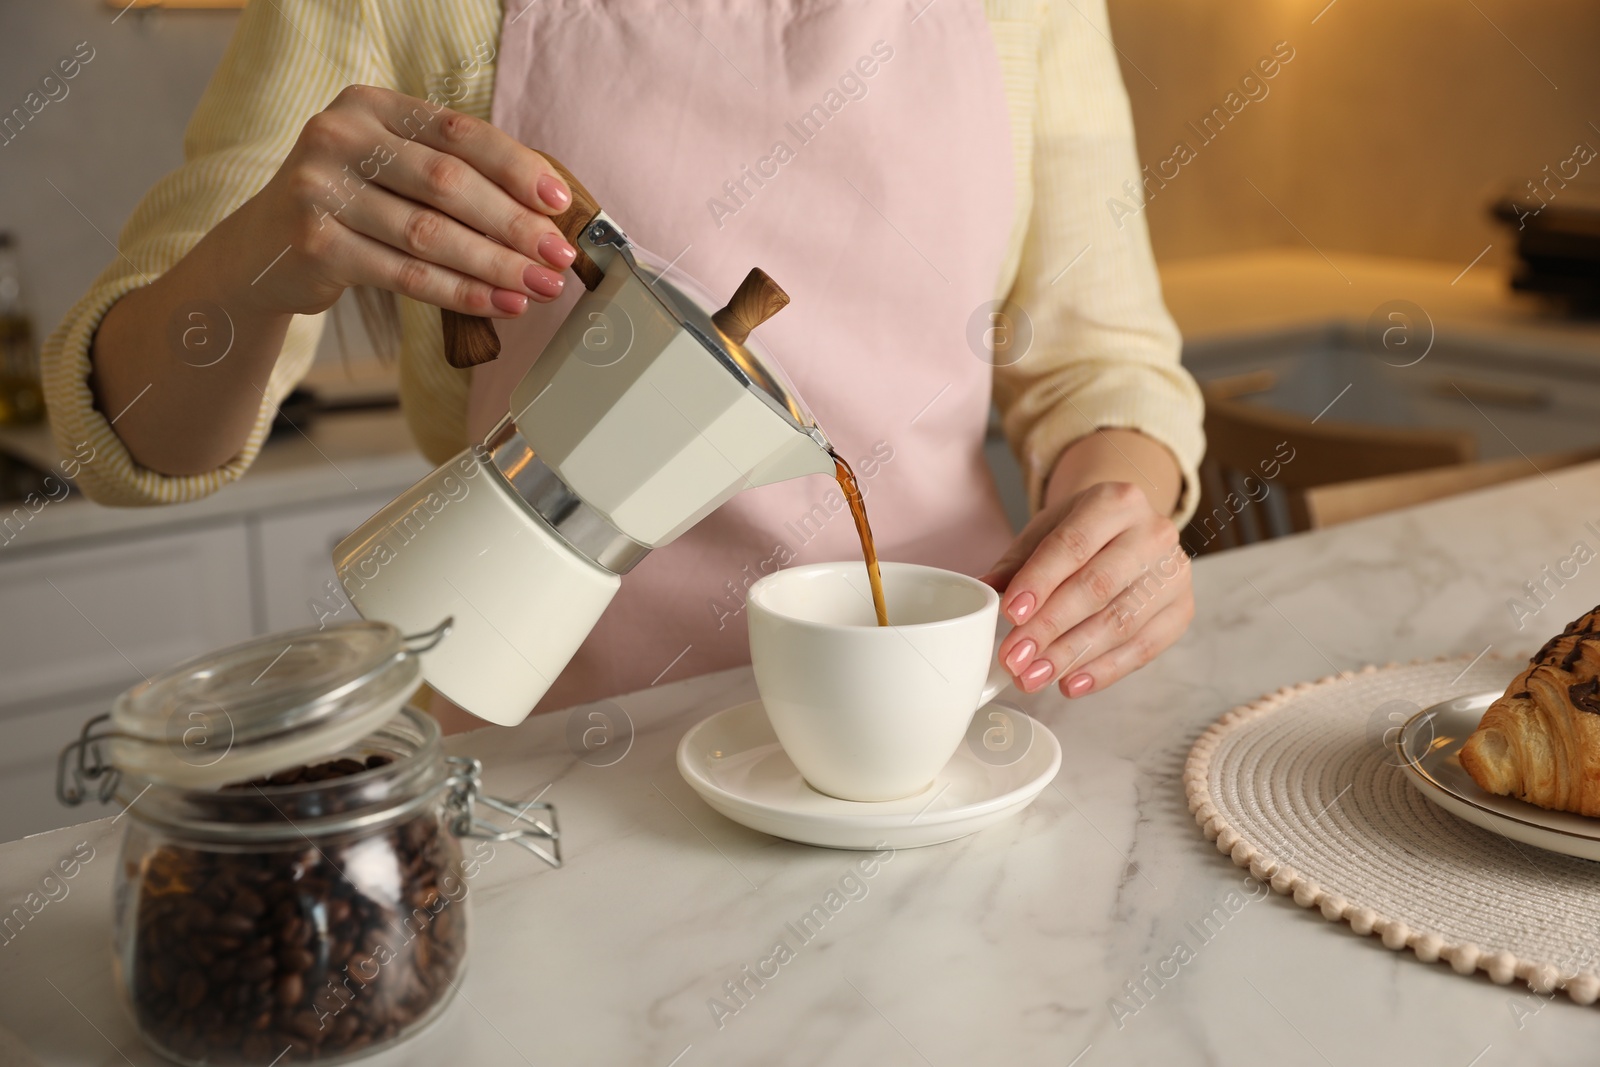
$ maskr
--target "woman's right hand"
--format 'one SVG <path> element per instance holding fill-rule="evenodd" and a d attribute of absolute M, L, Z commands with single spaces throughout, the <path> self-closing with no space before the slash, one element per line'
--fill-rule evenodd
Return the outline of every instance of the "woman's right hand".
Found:
<path fill-rule="evenodd" d="M 324 312 L 352 285 L 374 286 L 458 312 L 495 318 L 514 317 L 534 302 L 557 298 L 576 253 L 551 218 L 571 205 L 571 192 L 548 161 L 489 123 L 385 89 L 352 85 L 306 123 L 287 157 L 256 194 L 216 225 L 170 269 L 114 302 L 90 342 L 96 405 L 112 423 L 136 464 L 176 477 L 211 472 L 238 455 L 259 420 L 262 401 L 294 316 Z M 226 324 L 225 357 L 197 359 L 189 348 L 190 322 Z"/>
<path fill-rule="evenodd" d="M 311 315 L 329 308 L 346 288 L 359 285 L 380 288 L 458 312 L 500 318 L 519 315 L 531 300 L 545 303 L 562 294 L 565 270 L 577 255 L 551 218 L 571 205 L 571 192 L 546 159 L 488 123 L 387 89 L 353 84 L 306 122 L 292 150 L 269 182 L 233 216 L 234 248 L 247 248 L 258 262 L 241 264 L 254 279 L 243 296 L 263 312 Z"/>

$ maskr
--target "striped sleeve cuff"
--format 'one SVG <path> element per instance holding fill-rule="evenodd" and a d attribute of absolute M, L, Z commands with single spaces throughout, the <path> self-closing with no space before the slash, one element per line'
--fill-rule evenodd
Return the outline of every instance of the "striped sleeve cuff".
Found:
<path fill-rule="evenodd" d="M 197 475 L 168 476 L 138 465 L 112 426 L 122 413 L 98 410 L 89 383 L 91 368 L 90 351 L 94 335 L 109 308 L 122 296 L 143 284 L 141 277 L 125 274 L 108 278 L 93 287 L 73 308 L 44 344 L 41 355 L 45 401 L 57 448 L 64 455 L 77 457 L 79 469 L 75 482 L 88 498 L 109 506 L 142 506 L 178 503 L 201 498 L 238 479 L 254 461 L 270 429 L 276 408 L 309 366 L 321 331 L 321 316 L 294 318 L 250 432 L 240 452 L 223 466 Z M 143 393 L 126 407 L 139 403 Z"/>
<path fill-rule="evenodd" d="M 1176 381 L 1160 375 L 1154 385 L 1140 369 L 1127 366 L 1104 367 L 1084 389 L 1065 394 L 1049 411 L 1040 416 L 1013 443 L 1022 462 L 1031 510 L 1036 511 L 1043 505 L 1046 483 L 1062 453 L 1076 441 L 1100 429 L 1123 429 L 1136 431 L 1163 445 L 1173 455 L 1182 477 L 1182 490 L 1171 520 L 1181 529 L 1193 515 L 1199 500 L 1198 465 L 1204 450 L 1203 434 L 1194 413 L 1199 405 L 1198 391 L 1180 370 Z"/>

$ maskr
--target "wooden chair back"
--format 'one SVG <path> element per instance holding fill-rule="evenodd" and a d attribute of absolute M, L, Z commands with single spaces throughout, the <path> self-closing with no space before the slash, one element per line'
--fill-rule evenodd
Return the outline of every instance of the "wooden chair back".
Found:
<path fill-rule="evenodd" d="M 1203 553 L 1241 545 L 1312 528 L 1305 497 L 1308 491 L 1331 484 L 1468 463 L 1476 454 L 1476 439 L 1467 431 L 1363 425 L 1302 416 L 1249 403 L 1243 397 L 1272 387 L 1272 372 L 1258 372 L 1205 385 L 1207 451 L 1200 470 L 1201 501 L 1183 539 L 1191 552 Z"/>
<path fill-rule="evenodd" d="M 1527 457 L 1517 457 L 1371 478 L 1311 488 L 1305 492 L 1305 504 L 1311 528 L 1323 528 L 1353 521 L 1403 507 L 1439 499 L 1523 478 L 1537 477 L 1562 468 L 1600 459 L 1600 447 Z"/>

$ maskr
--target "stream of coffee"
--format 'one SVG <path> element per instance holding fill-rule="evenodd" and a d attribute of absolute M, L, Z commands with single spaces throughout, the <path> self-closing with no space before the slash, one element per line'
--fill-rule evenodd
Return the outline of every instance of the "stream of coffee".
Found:
<path fill-rule="evenodd" d="M 856 477 L 847 462 L 835 451 L 830 450 L 836 469 L 836 479 L 845 496 L 859 536 L 868 573 L 876 619 L 879 626 L 889 626 L 888 614 L 882 586 L 880 566 L 862 495 Z"/>

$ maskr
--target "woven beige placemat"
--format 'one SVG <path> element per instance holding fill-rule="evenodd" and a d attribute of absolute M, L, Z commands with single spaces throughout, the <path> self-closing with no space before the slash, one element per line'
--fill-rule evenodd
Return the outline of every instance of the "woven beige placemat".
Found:
<path fill-rule="evenodd" d="M 1600 864 L 1537 849 L 1464 822 L 1429 802 L 1408 780 L 1383 737 L 1402 721 L 1406 706 L 1424 707 L 1457 696 L 1503 688 L 1519 665 L 1499 658 L 1467 665 L 1465 658 L 1376 668 L 1287 688 L 1229 712 L 1205 732 L 1191 750 L 1183 779 L 1191 812 L 1217 848 L 1280 893 L 1396 950 L 1409 949 L 1425 962 L 1444 961 L 1464 976 L 1480 969 L 1500 985 L 1521 979 L 1539 994 L 1562 988 L 1578 1003 L 1593 1004 L 1600 989 Z"/>

